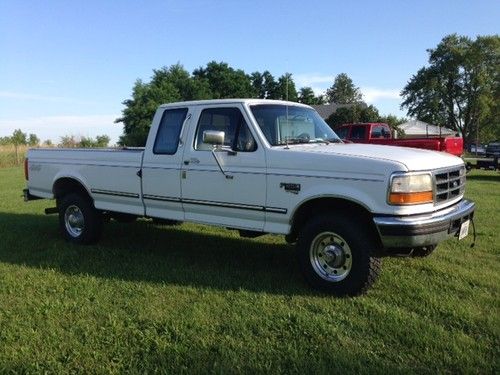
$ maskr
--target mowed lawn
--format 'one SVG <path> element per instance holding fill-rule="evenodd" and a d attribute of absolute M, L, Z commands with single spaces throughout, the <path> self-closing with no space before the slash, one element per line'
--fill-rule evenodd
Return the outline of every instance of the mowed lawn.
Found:
<path fill-rule="evenodd" d="M 273 236 L 250 239 L 239 238 L 236 232 L 190 224 L 177 227 L 155 226 L 145 219 L 132 224 L 108 223 L 97 246 L 81 247 L 68 244 L 59 236 L 56 216 L 44 216 L 43 209 L 55 205 L 50 201 L 23 202 L 20 194 L 25 181 L 19 168 L 0 169 L 0 372 L 64 373 L 75 372 L 97 373 L 144 372 L 191 373 L 277 373 L 378 373 L 409 372 L 428 373 L 445 372 L 500 373 L 500 173 L 475 171 L 469 175 L 466 195 L 477 202 L 476 224 L 477 244 L 471 249 L 472 235 L 460 242 L 452 240 L 441 245 L 431 257 L 420 259 L 399 258 L 384 259 L 382 275 L 366 296 L 341 299 L 317 293 L 308 288 L 301 277 L 294 256 L 294 247 L 286 244 L 282 238 Z"/>

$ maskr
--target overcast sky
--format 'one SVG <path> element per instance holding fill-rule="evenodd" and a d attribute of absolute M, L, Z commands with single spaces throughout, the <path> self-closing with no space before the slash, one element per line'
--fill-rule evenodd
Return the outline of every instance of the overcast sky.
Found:
<path fill-rule="evenodd" d="M 317 92 L 325 91 L 338 73 L 346 72 L 362 90 L 366 102 L 376 105 L 382 113 L 401 115 L 399 93 L 410 77 L 427 62 L 426 48 L 433 48 L 446 35 L 454 32 L 470 36 L 499 33 L 500 7 L 499 1 L 288 1 L 259 0 L 245 1 L 105 1 L 36 1 L 0 0 L 0 136 L 9 135 L 17 128 L 57 142 L 61 136 L 69 134 L 91 136 L 106 134 L 115 142 L 121 133 L 121 125 L 113 123 L 123 109 L 121 102 L 130 97 L 132 85 L 137 78 L 149 80 L 154 69 L 180 62 L 190 72 L 212 60 L 223 61 L 248 73 L 267 70 L 277 77 L 285 72 L 291 72 L 298 88 L 311 85 Z"/>

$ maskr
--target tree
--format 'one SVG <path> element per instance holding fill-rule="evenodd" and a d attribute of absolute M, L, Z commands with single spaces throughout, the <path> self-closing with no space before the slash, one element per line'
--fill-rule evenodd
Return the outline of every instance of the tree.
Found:
<path fill-rule="evenodd" d="M 264 94 L 263 98 L 272 99 L 278 99 L 277 88 L 278 84 L 275 79 L 273 75 L 268 71 L 267 70 L 262 74 L 263 80 L 263 86 Z"/>
<path fill-rule="evenodd" d="M 270 72 L 266 70 L 262 73 L 259 72 L 255 72 L 250 75 L 250 79 L 253 90 L 253 97 L 264 99 L 277 99 L 277 83 L 273 76 Z"/>
<path fill-rule="evenodd" d="M 392 127 L 390 128 L 397 129 L 398 129 L 400 124 L 402 124 L 408 121 L 408 119 L 403 117 L 398 117 L 394 115 L 390 114 L 388 115 L 379 117 L 378 122 L 381 122 L 386 123 Z M 401 132 L 400 128 L 398 132 Z"/>
<path fill-rule="evenodd" d="M 407 109 L 408 115 L 434 124 L 451 128 L 460 132 L 465 139 L 467 143 L 471 143 L 482 134 L 495 133 L 490 131 L 499 127 L 500 67 L 500 36 L 480 36 L 473 40 L 467 37 L 453 34 L 444 37 L 435 49 L 429 49 L 429 66 L 421 68 L 409 81 L 402 92 L 403 102 L 401 107 Z"/>
<path fill-rule="evenodd" d="M 371 122 L 386 123 L 390 125 L 392 129 L 397 130 L 399 134 L 405 134 L 399 127 L 399 125 L 407 121 L 405 118 L 399 118 L 393 115 L 381 116 L 377 108 L 372 105 L 368 106 L 361 104 L 356 104 L 356 105 L 340 107 L 325 121 L 334 129 L 343 124 L 354 123 L 369 123 Z"/>
<path fill-rule="evenodd" d="M 328 89 L 326 93 L 327 99 L 329 103 L 344 104 L 351 104 L 360 103 L 362 100 L 362 95 L 359 88 L 355 86 L 351 78 L 345 73 L 340 73 L 342 74 L 337 75 L 332 86 Z"/>
<path fill-rule="evenodd" d="M 29 146 L 38 146 L 40 143 L 40 139 L 34 134 L 30 133 L 28 139 L 27 143 L 28 141 Z"/>
<path fill-rule="evenodd" d="M 193 71 L 193 76 L 199 81 L 208 83 L 212 98 L 216 99 L 227 98 L 253 98 L 254 90 L 251 83 L 251 78 L 245 74 L 243 70 L 235 70 L 226 63 L 212 61 L 207 64 L 205 68 L 201 67 Z"/>
<path fill-rule="evenodd" d="M 152 118 L 158 106 L 165 103 L 188 100 L 207 99 L 212 97 L 208 80 L 198 78 L 191 76 L 180 64 L 176 64 L 169 67 L 164 67 L 157 70 L 153 70 L 153 75 L 150 82 L 145 83 L 141 80 L 137 80 L 134 85 L 132 92 L 132 98 L 122 102 L 125 108 L 122 112 L 122 117 L 118 118 L 114 123 L 123 123 L 124 134 L 120 137 L 119 144 L 131 146 L 144 146 L 147 138 Z"/>
<path fill-rule="evenodd" d="M 316 98 L 314 92 L 311 87 L 303 87 L 299 90 L 298 101 L 302 103 L 310 105 L 317 104 L 316 102 Z"/>
<path fill-rule="evenodd" d="M 95 140 L 96 147 L 108 147 L 110 141 L 110 137 L 106 135 L 99 135 L 97 136 L 96 137 L 96 142 Z"/>
<path fill-rule="evenodd" d="M 49 139 L 48 139 L 44 141 L 43 144 L 46 147 L 53 147 L 53 142 Z"/>
<path fill-rule="evenodd" d="M 11 141 L 14 145 L 15 147 L 16 161 L 19 165 L 20 160 L 19 159 L 19 146 L 28 144 L 27 143 L 27 137 L 26 133 L 23 133 L 20 129 L 16 129 L 11 137 Z"/>
<path fill-rule="evenodd" d="M 377 108 L 372 105 L 368 106 L 361 104 L 356 104 L 354 105 L 341 107 L 336 110 L 326 121 L 333 129 L 340 125 L 348 123 L 369 122 L 378 122 L 380 116 Z"/>
<path fill-rule="evenodd" d="M 95 140 L 90 137 L 86 137 L 84 136 L 80 138 L 79 142 L 77 142 L 77 147 L 82 148 L 91 148 L 96 147 Z"/>
<path fill-rule="evenodd" d="M 75 137 L 76 136 L 70 135 L 65 135 L 67 136 L 62 136 L 60 139 L 59 147 L 66 148 L 74 148 L 78 146 L 78 142 Z"/>
<path fill-rule="evenodd" d="M 276 88 L 276 99 L 283 100 L 294 101 L 294 102 L 298 101 L 298 95 L 291 73 L 284 73 L 278 80 Z"/>

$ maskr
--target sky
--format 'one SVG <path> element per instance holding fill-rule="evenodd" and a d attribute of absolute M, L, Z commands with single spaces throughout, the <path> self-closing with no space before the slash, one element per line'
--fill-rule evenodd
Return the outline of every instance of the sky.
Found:
<path fill-rule="evenodd" d="M 122 102 L 130 97 L 134 82 L 138 79 L 149 81 L 153 70 L 180 62 L 189 72 L 211 61 L 222 61 L 247 73 L 269 70 L 276 78 L 286 72 L 292 73 L 297 87 L 310 86 L 318 93 L 326 91 L 338 73 L 347 73 L 360 88 L 367 103 L 375 105 L 382 114 L 406 115 L 400 108 L 400 92 L 412 75 L 428 62 L 426 49 L 435 47 L 444 36 L 453 33 L 470 36 L 498 34 L 500 30 L 500 2 L 496 0 L 346 1 L 216 0 L 180 1 L 115 1 L 111 0 L 59 1 L 0 0 L 0 136 L 10 135 L 17 128 L 57 143 L 63 135 L 90 136 L 108 134 L 114 144 L 122 132 L 122 125 L 114 123 L 124 108 Z"/>

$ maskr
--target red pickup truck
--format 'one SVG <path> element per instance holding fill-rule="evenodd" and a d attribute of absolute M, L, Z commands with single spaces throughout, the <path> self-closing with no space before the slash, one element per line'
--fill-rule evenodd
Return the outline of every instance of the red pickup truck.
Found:
<path fill-rule="evenodd" d="M 409 147 L 426 149 L 430 150 L 447 152 L 456 156 L 461 156 L 463 153 L 463 139 L 460 137 L 431 136 L 423 138 L 417 138 L 395 139 L 392 136 L 392 131 L 388 124 L 382 123 L 357 123 L 353 124 L 344 124 L 334 130 L 341 139 L 355 143 L 365 143 Z"/>

